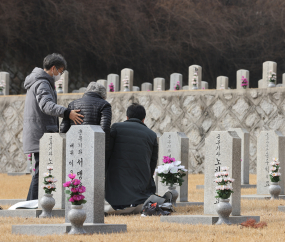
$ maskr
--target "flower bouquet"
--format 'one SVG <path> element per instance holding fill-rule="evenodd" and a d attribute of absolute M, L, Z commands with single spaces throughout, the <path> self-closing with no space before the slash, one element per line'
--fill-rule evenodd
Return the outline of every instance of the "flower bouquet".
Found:
<path fill-rule="evenodd" d="M 178 80 L 174 87 L 174 90 L 180 90 L 180 82 Z"/>
<path fill-rule="evenodd" d="M 71 222 L 72 228 L 69 233 L 70 234 L 86 234 L 86 232 L 83 227 L 83 224 L 86 219 L 86 212 L 82 209 L 84 204 L 88 201 L 84 200 L 85 196 L 81 194 L 85 192 L 86 192 L 86 187 L 81 185 L 81 181 L 79 179 L 75 179 L 76 175 L 71 173 L 67 176 L 72 180 L 64 183 L 63 186 L 70 189 L 65 191 L 67 195 L 71 195 L 66 200 L 72 203 L 71 208 L 71 209 L 68 213 L 68 218 Z"/>
<path fill-rule="evenodd" d="M 231 178 L 230 179 L 228 169 L 229 171 L 229 167 L 221 167 L 221 172 L 216 172 L 215 175 L 216 179 L 213 181 L 217 183 L 216 190 L 217 195 L 216 198 L 227 199 L 230 197 L 233 192 L 232 184 L 234 181 L 235 180 Z"/>
<path fill-rule="evenodd" d="M 158 85 L 157 87 L 157 91 L 161 91 L 161 85 Z"/>
<path fill-rule="evenodd" d="M 55 204 L 55 200 L 52 193 L 54 191 L 56 191 L 56 187 L 55 182 L 57 182 L 57 181 L 52 174 L 51 176 L 51 171 L 53 170 L 53 166 L 47 166 L 47 170 L 50 171 L 43 174 L 44 180 L 44 185 L 41 187 L 44 189 L 45 193 L 43 197 L 41 198 L 40 203 L 43 210 L 40 216 L 38 217 L 43 218 L 47 218 L 52 217 L 52 210 Z"/>
<path fill-rule="evenodd" d="M 246 79 L 243 75 L 241 79 L 242 81 L 241 85 L 245 90 L 247 88 L 248 84 L 247 77 Z"/>
<path fill-rule="evenodd" d="M 279 184 L 278 183 L 280 180 L 281 173 L 279 172 L 281 168 L 280 167 L 280 163 L 277 158 L 273 158 L 273 161 L 271 162 L 270 173 L 269 172 L 271 183 L 269 187 L 269 192 L 271 196 L 271 200 L 278 199 L 279 199 L 279 195 L 281 191 L 281 188 Z"/>
<path fill-rule="evenodd" d="M 114 92 L 114 84 L 112 83 L 110 83 L 109 88 L 109 92 Z"/>
<path fill-rule="evenodd" d="M 275 83 L 276 79 L 276 73 L 271 70 L 269 72 L 269 77 L 268 75 L 269 81 L 270 82 Z"/>
<path fill-rule="evenodd" d="M 125 84 L 123 84 L 125 89 L 123 90 L 126 91 L 130 91 L 129 88 L 129 77 L 127 76 L 126 75 L 124 80 L 123 78 L 123 83 Z"/>

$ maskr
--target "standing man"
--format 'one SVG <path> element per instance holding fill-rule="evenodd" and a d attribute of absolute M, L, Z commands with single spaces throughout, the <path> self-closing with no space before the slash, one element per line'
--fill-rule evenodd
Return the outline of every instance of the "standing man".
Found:
<path fill-rule="evenodd" d="M 156 189 L 153 178 L 154 172 L 157 164 L 158 154 L 158 150 L 157 135 L 144 124 L 146 113 L 145 108 L 141 105 L 134 103 L 127 108 L 127 121 L 120 123 L 116 123 L 112 125 L 110 135 L 110 150 L 106 168 L 107 173 L 105 181 L 106 185 L 105 197 L 106 199 L 114 209 L 123 209 L 127 207 L 136 206 L 145 202 L 150 196 L 156 192 Z"/>
<path fill-rule="evenodd" d="M 36 67 L 29 76 L 26 77 L 24 86 L 27 91 L 26 95 L 24 113 L 23 136 L 23 145 L 24 153 L 27 154 L 34 153 L 35 161 L 35 173 L 32 179 L 27 198 L 27 200 L 34 200 L 38 199 L 39 155 L 39 142 L 44 133 L 58 132 L 58 117 L 64 117 L 69 118 L 74 121 L 75 124 L 81 124 L 83 115 L 76 113 L 81 110 L 71 110 L 57 104 L 57 96 L 55 88 L 55 82 L 59 80 L 61 76 L 67 67 L 66 61 L 62 55 L 54 53 L 45 57 L 43 63 L 43 69 Z"/>

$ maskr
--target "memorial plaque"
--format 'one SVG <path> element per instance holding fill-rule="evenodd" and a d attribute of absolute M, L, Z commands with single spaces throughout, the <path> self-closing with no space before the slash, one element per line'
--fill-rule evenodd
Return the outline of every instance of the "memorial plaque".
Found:
<path fill-rule="evenodd" d="M 84 194 L 87 203 L 83 205 L 83 209 L 87 212 L 87 217 L 84 223 L 104 223 L 104 188 L 105 166 L 105 134 L 101 127 L 96 125 L 73 125 L 67 133 L 66 136 L 66 180 L 70 180 L 67 176 L 71 173 L 76 174 L 76 178 L 82 181 L 82 185 L 86 187 L 86 191 Z M 70 209 L 71 203 L 66 201 L 66 222 L 69 222 L 67 216 Z"/>
<path fill-rule="evenodd" d="M 285 170 L 284 164 L 285 166 L 285 136 L 283 136 L 281 132 L 272 130 L 268 131 L 261 131 L 257 139 L 257 194 L 260 195 L 269 194 L 268 187 L 269 189 L 270 181 L 269 173 L 270 171 L 270 164 L 275 157 L 280 161 L 281 173 L 284 168 Z M 284 195 L 284 190 L 285 180 L 282 175 L 279 184 L 281 187 L 281 191 L 280 195 Z"/>
<path fill-rule="evenodd" d="M 159 152 L 158 165 L 162 165 L 163 156 L 170 156 L 181 162 L 181 166 L 182 164 L 188 170 L 188 161 L 189 143 L 189 139 L 184 133 L 178 132 L 165 132 L 159 139 Z M 179 194 L 177 202 L 188 202 L 188 173 L 187 171 L 187 175 L 183 177 L 184 181 L 181 187 L 176 185 L 176 189 Z M 157 188 L 158 194 L 162 196 L 168 191 L 168 186 L 161 183 L 161 179 L 162 178 L 158 177 Z"/>
<path fill-rule="evenodd" d="M 241 140 L 235 131 L 212 131 L 209 136 L 205 140 L 205 148 L 206 152 L 205 156 L 204 173 L 204 214 L 211 215 L 217 215 L 216 206 L 219 202 L 219 198 L 215 198 L 216 194 L 215 187 L 218 185 L 214 182 L 215 176 L 215 172 L 220 172 L 220 168 L 223 166 L 229 167 L 229 176 L 236 180 L 232 183 L 234 194 L 233 192 L 230 198 L 230 202 L 232 205 L 232 216 L 240 216 L 241 184 Z"/>
<path fill-rule="evenodd" d="M 40 140 L 40 150 L 39 155 L 40 153 L 39 168 L 39 201 L 43 197 L 44 193 L 44 189 L 42 188 L 43 182 L 43 173 L 47 173 L 47 166 L 53 166 L 51 173 L 57 180 L 56 185 L 56 191 L 52 193 L 56 203 L 55 204 L 54 209 L 65 209 L 65 197 L 64 188 L 62 185 L 65 181 L 66 173 L 65 175 L 66 165 L 66 152 L 65 154 L 66 146 L 66 135 L 57 133 L 45 133 Z M 40 202 L 39 204 L 39 210 L 41 207 Z"/>

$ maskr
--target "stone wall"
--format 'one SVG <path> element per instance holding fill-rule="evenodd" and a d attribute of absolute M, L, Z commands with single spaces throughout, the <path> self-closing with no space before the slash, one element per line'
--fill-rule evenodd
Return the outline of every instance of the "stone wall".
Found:
<path fill-rule="evenodd" d="M 226 130 L 233 127 L 241 127 L 247 129 L 250 133 L 250 172 L 255 174 L 256 168 L 256 152 L 257 136 L 261 130 L 278 130 L 285 134 L 285 88 L 269 88 L 267 89 L 227 90 L 171 91 L 151 92 L 108 93 L 108 100 L 111 104 L 113 114 L 112 123 L 125 120 L 126 114 L 126 108 L 133 102 L 137 102 L 143 105 L 147 109 L 146 125 L 154 131 L 161 133 L 171 131 L 184 132 L 189 138 L 190 143 L 189 162 L 189 171 L 193 173 L 198 173 L 203 172 L 204 155 L 205 147 L 205 139 L 211 130 Z M 26 166 L 26 158 L 22 151 L 22 133 L 24 102 L 26 96 L 6 96 L 0 97 L 0 172 L 23 171 Z M 65 106 L 70 102 L 82 96 L 82 94 L 63 94 L 58 96 L 58 103 Z"/>

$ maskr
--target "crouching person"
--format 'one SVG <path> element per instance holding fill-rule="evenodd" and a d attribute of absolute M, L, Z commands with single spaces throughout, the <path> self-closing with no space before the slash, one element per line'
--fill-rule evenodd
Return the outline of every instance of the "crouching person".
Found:
<path fill-rule="evenodd" d="M 107 158 L 106 171 L 106 184 L 105 197 L 108 203 L 115 209 L 123 209 L 127 207 L 136 206 L 145 202 L 150 196 L 156 192 L 156 188 L 153 178 L 154 171 L 157 164 L 158 154 L 158 146 L 156 133 L 149 129 L 144 123 L 146 112 L 143 106 L 133 103 L 127 110 L 127 121 L 120 123 L 116 123 L 112 125 L 110 135 L 110 151 Z"/>

